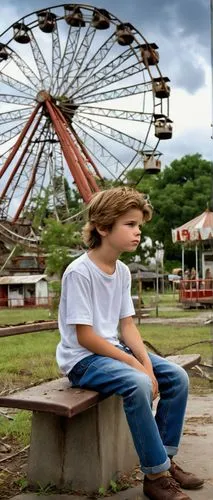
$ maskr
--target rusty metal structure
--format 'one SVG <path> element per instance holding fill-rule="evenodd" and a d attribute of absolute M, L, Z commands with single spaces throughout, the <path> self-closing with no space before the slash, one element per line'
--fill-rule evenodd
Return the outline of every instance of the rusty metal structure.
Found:
<path fill-rule="evenodd" d="M 161 139 L 169 139 L 172 135 L 172 127 L 169 115 L 169 98 L 170 94 L 169 79 L 161 74 L 159 67 L 159 55 L 156 43 L 149 43 L 139 31 L 128 22 L 123 22 L 106 10 L 83 4 L 63 4 L 37 11 L 25 16 L 9 27 L 0 36 L 0 223 L 7 221 L 14 223 L 25 219 L 27 213 L 37 211 L 37 204 L 48 188 L 48 201 L 51 213 L 58 217 L 59 207 L 63 207 L 65 217 L 69 216 L 65 178 L 70 186 L 74 183 L 86 204 L 94 192 L 99 190 L 105 179 L 124 180 L 128 170 L 144 165 L 152 173 L 159 171 L 160 167 L 158 144 Z"/>

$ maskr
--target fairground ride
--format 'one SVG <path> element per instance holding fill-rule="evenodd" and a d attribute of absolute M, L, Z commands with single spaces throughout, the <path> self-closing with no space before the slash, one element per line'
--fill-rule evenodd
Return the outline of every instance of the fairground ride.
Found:
<path fill-rule="evenodd" d="M 23 239 L 33 244 L 34 236 L 30 233 L 26 213 L 36 213 L 37 205 L 48 190 L 49 211 L 57 217 L 62 206 L 64 219 L 69 216 L 66 182 L 72 187 L 73 182 L 87 204 L 93 193 L 99 190 L 105 179 L 125 181 L 126 171 L 143 165 L 148 173 L 158 173 L 161 165 L 158 147 L 160 139 L 171 139 L 172 127 L 169 115 L 169 103 L 170 89 L 168 77 L 163 76 L 159 68 L 159 56 L 157 44 L 150 42 L 129 22 L 124 22 L 106 10 L 83 4 L 62 4 L 28 14 L 7 28 L 0 36 L 0 110 L 0 221 L 1 231 L 7 231 L 7 238 L 17 241 L 20 232 L 16 230 L 17 225 L 28 225 L 27 233 Z"/>

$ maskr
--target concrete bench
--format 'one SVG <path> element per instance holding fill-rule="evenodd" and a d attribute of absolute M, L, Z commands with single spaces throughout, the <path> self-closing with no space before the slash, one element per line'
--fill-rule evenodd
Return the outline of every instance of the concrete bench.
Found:
<path fill-rule="evenodd" d="M 71 387 L 67 378 L 61 378 L 56 380 L 49 382 L 5 396 L 0 397 L 0 406 L 29 410 L 33 411 L 31 440 L 28 464 L 28 480 L 30 485 L 37 487 L 52 484 L 59 488 L 69 488 L 75 490 L 79 489 L 89 492 L 96 490 L 101 486 L 108 487 L 111 479 L 115 480 L 118 473 L 129 473 L 138 461 L 127 424 L 121 398 L 114 396 L 105 399 L 96 392 Z M 181 355 L 169 357 L 171 360 L 186 368 L 189 368 L 200 362 L 200 355 Z"/>

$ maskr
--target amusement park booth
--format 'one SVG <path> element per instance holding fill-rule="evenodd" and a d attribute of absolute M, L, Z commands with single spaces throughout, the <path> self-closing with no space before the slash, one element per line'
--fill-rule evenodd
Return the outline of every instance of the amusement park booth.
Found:
<path fill-rule="evenodd" d="M 207 209 L 206 211 L 183 225 L 171 231 L 173 243 L 178 242 L 182 244 L 182 274 L 183 278 L 180 283 L 180 300 L 182 303 L 213 304 L 213 212 Z M 192 248 L 193 246 L 195 250 L 195 269 L 191 270 L 191 273 L 185 271 L 184 254 L 186 248 Z"/>
<path fill-rule="evenodd" d="M 44 306 L 48 306 L 48 289 L 47 276 L 43 275 L 21 276 L 16 275 L 14 276 L 6 276 L 0 277 L 0 307 L 21 307 Z"/>

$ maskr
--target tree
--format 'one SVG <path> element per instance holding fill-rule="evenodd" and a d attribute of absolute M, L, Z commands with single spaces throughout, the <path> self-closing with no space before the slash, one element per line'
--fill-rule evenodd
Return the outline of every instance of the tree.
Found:
<path fill-rule="evenodd" d="M 198 215 L 207 208 L 211 206 L 212 163 L 202 158 L 203 157 L 199 154 L 185 156 L 179 160 L 175 160 L 168 166 L 157 176 L 144 176 L 137 185 L 137 189 L 148 194 L 153 205 L 154 209 L 153 218 L 151 222 L 144 226 L 143 233 L 151 237 L 154 242 L 157 240 L 164 244 L 165 254 L 165 259 L 169 271 L 173 265 L 173 261 L 181 261 L 181 246 L 172 244 L 171 230 L 185 223 Z M 195 264 L 190 260 L 194 258 L 194 252 L 186 252 L 186 264 L 190 267 Z M 142 170 L 129 173 L 129 181 L 138 178 L 142 175 Z"/>
<path fill-rule="evenodd" d="M 73 254 L 74 250 L 80 250 L 82 241 L 81 238 L 81 224 L 74 222 L 65 224 L 52 218 L 50 218 L 45 221 L 45 225 L 41 235 L 41 245 L 45 252 L 46 256 L 46 270 L 49 275 L 57 275 L 60 279 L 63 273 L 63 272 L 66 267 L 74 258 Z"/>
<path fill-rule="evenodd" d="M 84 205 L 78 191 L 70 187 L 66 178 L 62 176 L 54 176 L 51 185 L 42 189 L 39 195 L 31 199 L 31 206 L 24 209 L 23 213 L 23 217 L 29 221 L 31 221 L 32 227 L 36 232 L 43 227 L 45 218 L 54 218 L 58 220 L 63 220 L 81 211 Z"/>
<path fill-rule="evenodd" d="M 41 235 L 41 246 L 45 254 L 46 273 L 53 278 L 50 283 L 50 287 L 54 293 L 54 298 L 52 304 L 52 313 L 56 313 L 60 297 L 61 285 L 61 278 L 65 269 L 72 261 L 75 257 L 75 251 L 80 253 L 81 247 L 81 224 L 76 222 L 63 224 L 63 223 L 52 218 L 49 218 L 44 221 L 44 226 Z"/>

